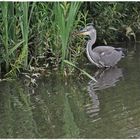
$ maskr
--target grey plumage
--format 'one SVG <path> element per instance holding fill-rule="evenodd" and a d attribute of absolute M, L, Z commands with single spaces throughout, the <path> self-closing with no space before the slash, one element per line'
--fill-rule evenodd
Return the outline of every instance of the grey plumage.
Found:
<path fill-rule="evenodd" d="M 101 46 L 95 47 L 93 50 L 92 47 L 96 40 L 96 31 L 94 27 L 90 25 L 91 26 L 88 26 L 81 31 L 80 34 L 87 35 L 91 36 L 90 37 L 90 41 L 89 39 L 87 43 L 86 50 L 87 56 L 91 63 L 95 64 L 98 67 L 112 67 L 118 63 L 121 59 L 123 56 L 124 58 L 124 51 L 123 53 L 124 49 L 122 48 L 115 48 L 111 46 Z"/>

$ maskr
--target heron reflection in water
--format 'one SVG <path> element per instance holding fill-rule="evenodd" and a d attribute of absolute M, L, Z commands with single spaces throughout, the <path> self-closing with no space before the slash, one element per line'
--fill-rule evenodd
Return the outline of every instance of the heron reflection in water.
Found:
<path fill-rule="evenodd" d="M 105 89 L 111 87 L 116 86 L 116 82 L 120 80 L 121 77 L 123 77 L 123 73 L 121 68 L 113 67 L 109 69 L 101 70 L 99 69 L 95 74 L 95 76 L 94 76 L 97 81 L 96 84 L 94 81 L 90 81 L 88 84 L 87 89 L 88 87 L 88 92 L 91 98 L 92 102 L 91 104 L 86 105 L 86 108 L 87 112 L 91 118 L 92 117 L 97 116 L 99 111 L 100 111 L 100 103 L 98 97 L 98 95 L 96 93 L 97 91 Z"/>

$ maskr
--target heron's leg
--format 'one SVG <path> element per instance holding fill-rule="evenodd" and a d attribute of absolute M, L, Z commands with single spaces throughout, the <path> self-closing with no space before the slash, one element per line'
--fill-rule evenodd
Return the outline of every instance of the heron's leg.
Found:
<path fill-rule="evenodd" d="M 94 77 L 98 77 L 99 75 L 99 78 L 101 74 L 102 76 L 102 72 L 103 73 L 105 69 L 103 67 L 102 69 L 98 69 L 95 73 Z"/>

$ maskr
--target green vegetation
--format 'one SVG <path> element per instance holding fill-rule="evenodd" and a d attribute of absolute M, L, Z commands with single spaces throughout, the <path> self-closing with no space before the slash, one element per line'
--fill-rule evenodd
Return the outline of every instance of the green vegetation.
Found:
<path fill-rule="evenodd" d="M 61 51 L 62 49 L 62 68 L 64 67 L 63 64 L 63 60 L 68 59 L 68 50 L 67 52 L 68 45 L 68 41 L 70 33 L 72 30 L 72 28 L 74 24 L 75 17 L 79 9 L 80 3 L 68 3 L 70 4 L 64 3 L 65 4 L 56 3 L 55 6 L 55 18 L 56 16 L 55 23 L 58 25 L 60 38 L 61 40 L 62 46 Z"/>
<path fill-rule="evenodd" d="M 16 76 L 20 72 L 24 70 L 40 69 L 61 68 L 62 73 L 67 71 L 65 70 L 71 66 L 64 63 L 64 60 L 68 60 L 71 64 L 76 65 L 83 59 L 84 45 L 84 39 L 76 35 L 75 32 L 88 23 L 93 22 L 97 30 L 98 36 L 97 42 L 100 42 L 100 44 L 106 44 L 110 42 L 120 41 L 124 41 L 130 39 L 136 40 L 136 34 L 139 33 L 140 23 L 140 18 L 139 14 L 140 10 L 140 2 L 74 2 L 0 2 L 0 63 L 1 71 L 2 75 L 9 76 Z M 69 71 L 74 71 L 74 69 L 70 68 Z"/>
<path fill-rule="evenodd" d="M 139 32 L 140 24 L 140 17 L 138 13 L 140 12 L 140 3 L 138 2 L 89 2 L 91 3 L 86 3 L 86 7 L 84 4 L 83 7 L 84 11 L 87 10 L 88 10 L 88 18 L 90 23 L 91 19 L 94 23 L 97 30 L 98 36 L 97 40 L 103 43 L 106 44 L 109 42 L 120 41 L 125 41 L 132 38 L 133 39 L 135 39 L 135 34 Z"/>

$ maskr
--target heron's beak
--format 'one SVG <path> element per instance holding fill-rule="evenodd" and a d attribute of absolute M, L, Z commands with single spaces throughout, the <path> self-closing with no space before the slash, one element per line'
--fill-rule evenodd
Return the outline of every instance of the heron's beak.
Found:
<path fill-rule="evenodd" d="M 84 29 L 80 31 L 76 34 L 81 35 L 88 35 L 88 31 Z"/>

